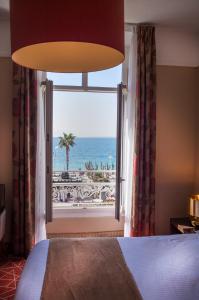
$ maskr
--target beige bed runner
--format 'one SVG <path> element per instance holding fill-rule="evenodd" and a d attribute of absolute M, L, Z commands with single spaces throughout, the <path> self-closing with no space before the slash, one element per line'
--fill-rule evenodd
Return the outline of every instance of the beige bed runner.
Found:
<path fill-rule="evenodd" d="M 74 239 L 58 238 L 50 240 L 49 247 L 46 270 L 41 299 L 44 300 L 138 300 L 142 299 L 123 258 L 118 241 L 114 238 L 101 238 L 79 239 Z"/>

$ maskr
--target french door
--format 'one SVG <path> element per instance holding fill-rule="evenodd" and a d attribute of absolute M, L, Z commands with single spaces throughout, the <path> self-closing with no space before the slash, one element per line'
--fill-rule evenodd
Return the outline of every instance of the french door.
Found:
<path fill-rule="evenodd" d="M 53 82 L 50 80 L 45 80 L 44 84 L 45 115 L 45 125 L 46 147 L 46 223 L 51 222 L 53 218 L 53 200 L 52 202 L 53 186 L 52 178 L 53 170 L 53 153 L 52 144 L 53 132 L 52 127 L 53 129 Z M 123 185 L 124 177 L 122 165 L 123 165 L 123 159 L 124 153 L 123 148 L 124 140 L 124 116 L 124 90 L 125 88 L 123 84 L 119 84 L 117 88 L 117 123 L 116 146 L 116 175 L 115 198 L 115 217 L 119 222 L 121 213 L 121 208 L 123 204 L 123 198 L 122 200 L 123 192 Z"/>
<path fill-rule="evenodd" d="M 115 215 L 115 219 L 120 220 L 120 218 L 123 202 L 123 182 L 125 181 L 123 171 L 124 141 L 124 105 L 125 97 L 124 99 L 125 88 L 126 88 L 122 83 L 118 85 L 117 90 L 117 137 L 116 158 L 116 190 Z"/>
<path fill-rule="evenodd" d="M 47 81 L 42 82 L 43 87 L 44 109 L 44 119 L 45 140 L 46 138 L 45 144 L 46 154 L 45 152 L 46 162 L 46 176 L 45 180 L 46 192 L 46 210 L 45 208 L 46 223 L 51 222 L 52 222 L 52 135 L 53 113 L 52 107 L 53 101 L 53 82 L 49 80 L 45 80 Z"/>

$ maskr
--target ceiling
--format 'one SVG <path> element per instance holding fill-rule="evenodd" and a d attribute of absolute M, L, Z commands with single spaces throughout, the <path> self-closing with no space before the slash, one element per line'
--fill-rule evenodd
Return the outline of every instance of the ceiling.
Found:
<path fill-rule="evenodd" d="M 0 20 L 4 20 L 5 18 L 5 20 L 9 18 L 9 0 L 0 0 Z"/>
<path fill-rule="evenodd" d="M 125 22 L 140 23 L 144 22 L 147 23 L 153 23 L 157 25 L 164 26 L 179 28 L 189 30 L 193 32 L 199 32 L 199 0 L 125 0 Z"/>
<path fill-rule="evenodd" d="M 136 23 L 143 23 L 141 22 L 149 23 L 153 23 L 157 25 L 164 26 L 174 27 L 189 30 L 193 32 L 199 32 L 199 0 L 125 0 L 125 22 Z M 0 0 L 0 19 L 5 20 L 9 18 L 9 0 Z"/>

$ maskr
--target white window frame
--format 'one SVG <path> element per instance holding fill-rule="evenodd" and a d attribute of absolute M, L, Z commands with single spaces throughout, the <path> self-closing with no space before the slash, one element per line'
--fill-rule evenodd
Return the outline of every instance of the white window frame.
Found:
<path fill-rule="evenodd" d="M 63 91 L 80 92 L 104 92 L 117 93 L 117 87 L 104 87 L 96 86 L 98 87 L 90 86 L 88 84 L 88 73 L 82 73 L 82 83 L 80 86 L 66 85 L 53 85 L 53 91 Z"/>
<path fill-rule="evenodd" d="M 82 208 L 65 208 L 60 206 L 54 207 L 53 203 L 52 206 L 52 210 L 53 218 L 77 218 L 98 217 L 113 217 L 114 219 L 115 213 L 115 207 L 98 207 L 92 208 L 94 207 Z M 82 85 L 80 86 L 66 85 L 53 85 L 53 94 L 55 90 L 56 91 L 77 92 L 85 92 L 106 93 L 115 93 L 117 98 L 118 87 L 103 87 L 97 86 L 93 87 L 88 85 L 88 73 L 82 73 Z M 123 211 L 121 211 L 121 216 L 123 215 Z M 116 106 L 117 104 L 117 99 L 116 101 Z M 53 123 L 53 119 L 52 117 L 52 121 Z M 51 200 L 52 202 L 52 197 Z"/>

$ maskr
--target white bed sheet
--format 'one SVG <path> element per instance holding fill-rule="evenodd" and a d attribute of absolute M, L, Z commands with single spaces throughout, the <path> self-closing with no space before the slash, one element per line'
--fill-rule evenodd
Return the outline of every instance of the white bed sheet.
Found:
<path fill-rule="evenodd" d="M 195 234 L 179 235 L 163 236 L 136 238 L 117 238 L 126 263 L 131 273 L 134 278 L 144 300 L 184 300 L 199 299 L 199 235 Z M 40 299 L 46 265 L 49 243 L 48 239 L 39 243 L 35 246 L 28 259 L 24 268 L 17 290 L 15 300 L 38 300 Z"/>
<path fill-rule="evenodd" d="M 199 236 L 196 234 L 187 234 L 185 235 L 175 235 L 155 237 L 137 238 L 131 238 L 119 239 L 120 246 L 122 250 L 126 263 L 130 271 L 133 275 L 139 289 L 144 300 L 186 300 L 199 299 Z"/>
<path fill-rule="evenodd" d="M 44 240 L 40 242 L 34 247 L 27 260 L 20 278 L 16 293 L 15 300 L 39 300 L 41 296 L 41 294 L 43 283 L 45 273 L 47 257 L 48 254 L 49 240 Z"/>

